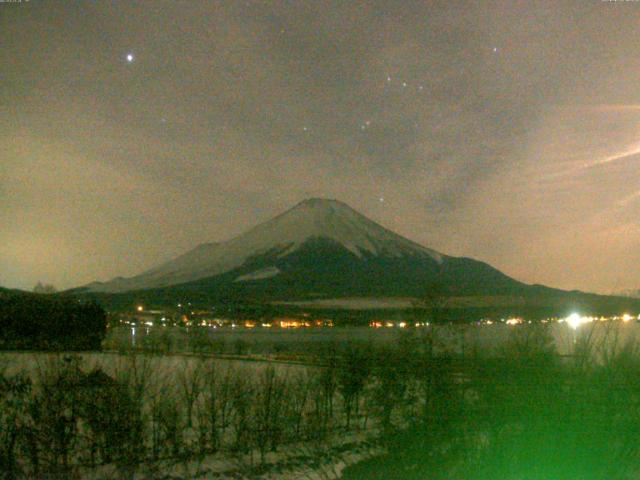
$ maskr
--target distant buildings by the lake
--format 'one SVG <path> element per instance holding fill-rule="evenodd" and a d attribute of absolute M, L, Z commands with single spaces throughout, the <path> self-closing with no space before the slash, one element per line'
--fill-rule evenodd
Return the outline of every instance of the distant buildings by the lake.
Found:
<path fill-rule="evenodd" d="M 270 316 L 258 315 L 236 315 L 213 308 L 209 309 L 194 308 L 190 303 L 178 304 L 176 309 L 159 309 L 147 308 L 143 305 L 138 305 L 131 309 L 110 313 L 110 326 L 183 327 L 198 327 L 216 329 L 252 329 L 261 328 L 284 329 L 315 328 L 329 328 L 349 323 L 342 316 L 340 320 L 304 311 L 293 315 Z M 480 326 L 502 324 L 513 326 L 535 323 L 565 323 L 574 329 L 588 323 L 616 321 L 625 322 L 640 321 L 640 315 L 635 316 L 628 313 L 609 316 L 585 316 L 575 312 L 565 317 L 551 317 L 535 320 L 525 319 L 521 317 L 483 318 L 478 320 L 466 321 L 462 318 L 460 322 Z M 411 318 L 396 314 L 390 314 L 387 318 L 383 315 L 371 319 L 362 325 L 373 329 L 394 328 L 405 329 L 429 327 L 433 322 L 415 315 Z"/>

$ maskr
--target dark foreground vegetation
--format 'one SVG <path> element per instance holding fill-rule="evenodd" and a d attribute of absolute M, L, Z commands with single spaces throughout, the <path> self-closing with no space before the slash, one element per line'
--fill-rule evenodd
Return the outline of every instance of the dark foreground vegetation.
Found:
<path fill-rule="evenodd" d="M 0 349 L 59 350 L 99 350 L 106 331 L 107 320 L 105 311 L 95 303 L 83 301 L 67 296 L 23 293 L 0 293 Z"/>
<path fill-rule="evenodd" d="M 422 399 L 424 410 L 418 415 L 407 419 L 408 428 L 399 428 L 385 437 L 388 453 L 347 469 L 344 479 L 382 479 L 549 480 L 607 480 L 640 478 L 640 352 L 635 342 L 621 343 L 615 327 L 611 324 L 599 342 L 588 332 L 576 340 L 572 357 L 559 358 L 545 328 L 537 326 L 514 329 L 511 340 L 496 357 L 476 356 L 464 360 L 464 367 L 457 378 L 453 370 L 427 368 L 423 371 L 425 390 Z"/>
<path fill-rule="evenodd" d="M 468 351 L 464 354 L 445 351 L 431 332 L 403 332 L 394 345 L 327 344 L 321 360 L 313 367 L 254 364 L 241 368 L 205 357 L 176 360 L 175 369 L 160 368 L 154 361 L 168 357 L 133 354 L 120 356 L 120 364 L 85 365 L 80 357 L 56 355 L 30 370 L 6 372 L 0 378 L 0 478 L 132 478 L 134 471 L 148 478 L 166 478 L 166 464 L 200 462 L 214 455 L 237 460 L 236 478 L 257 478 L 266 471 L 268 455 L 286 450 L 302 451 L 318 469 L 335 450 L 336 440 L 358 435 L 384 448 L 386 454 L 346 469 L 345 479 L 601 479 L 637 479 L 640 454 L 640 352 L 633 343 L 620 343 L 613 321 L 597 342 L 588 333 L 577 337 L 571 357 L 559 357 L 545 324 L 513 327 L 510 340 L 493 352 Z"/>

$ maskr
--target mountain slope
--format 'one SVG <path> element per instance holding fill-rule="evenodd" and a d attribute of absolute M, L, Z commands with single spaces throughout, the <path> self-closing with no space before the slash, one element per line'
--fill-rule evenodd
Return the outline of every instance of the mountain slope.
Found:
<path fill-rule="evenodd" d="M 560 290 L 538 285 L 527 285 L 511 278 L 487 264 L 470 258 L 448 256 L 427 248 L 398 235 L 370 220 L 340 201 L 310 198 L 278 216 L 226 242 L 203 244 L 172 260 L 131 278 L 117 278 L 109 282 L 89 284 L 74 291 L 113 306 L 126 307 L 139 302 L 157 305 L 171 305 L 186 299 L 201 305 L 264 305 L 297 301 L 321 301 L 350 297 L 373 299 L 395 298 L 406 300 L 436 294 L 450 299 L 448 308 L 465 310 L 464 318 L 509 315 L 516 313 L 549 316 L 576 310 L 598 314 L 640 311 L 640 301 Z"/>
<path fill-rule="evenodd" d="M 223 298 L 228 301 L 246 299 L 277 300 L 355 296 L 362 297 L 389 297 L 422 296 L 435 282 L 444 295 L 509 295 L 521 293 L 527 287 L 486 264 L 470 259 L 443 256 L 436 260 L 422 253 L 407 253 L 401 256 L 379 255 L 364 252 L 359 256 L 343 247 L 340 243 L 324 238 L 314 238 L 306 241 L 291 253 L 283 255 L 281 250 L 275 250 L 249 258 L 242 266 L 219 275 L 155 290 L 168 296 L 177 295 L 186 298 L 195 295 L 210 299 Z"/>
<path fill-rule="evenodd" d="M 388 230 L 360 214 L 345 204 L 336 200 L 310 199 L 300 203 L 288 211 L 227 242 L 203 244 L 171 261 L 131 278 L 118 278 L 106 283 L 94 283 L 87 286 L 91 291 L 111 293 L 176 285 L 222 274 L 237 269 L 261 256 L 274 256 L 273 260 L 284 258 L 298 250 L 312 239 L 324 239 L 338 244 L 346 251 L 358 258 L 375 257 L 405 258 L 410 257 L 427 259 L 431 262 L 442 262 L 445 256 L 415 243 Z"/>

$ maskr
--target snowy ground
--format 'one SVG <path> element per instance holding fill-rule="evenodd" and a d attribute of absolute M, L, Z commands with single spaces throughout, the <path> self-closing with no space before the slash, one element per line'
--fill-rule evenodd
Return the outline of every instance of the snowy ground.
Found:
<path fill-rule="evenodd" d="M 141 465 L 133 474 L 132 479 L 137 480 L 159 479 L 168 480 L 210 479 L 223 480 L 297 480 L 301 479 L 314 480 L 339 479 L 344 469 L 359 462 L 384 453 L 383 448 L 374 444 L 365 433 L 350 433 L 337 436 L 323 444 L 298 444 L 286 446 L 266 455 L 264 463 L 261 463 L 258 451 L 240 456 L 218 455 L 209 455 L 197 460 L 182 462 L 173 460 Z M 107 465 L 97 469 L 80 472 L 81 478 L 87 480 L 105 480 L 118 478 L 119 473 L 115 466 Z"/>

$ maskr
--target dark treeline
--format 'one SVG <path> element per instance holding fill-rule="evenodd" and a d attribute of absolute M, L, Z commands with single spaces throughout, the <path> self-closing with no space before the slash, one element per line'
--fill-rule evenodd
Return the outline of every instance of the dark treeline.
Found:
<path fill-rule="evenodd" d="M 81 301 L 69 296 L 19 293 L 14 294 L 3 294 L 0 298 L 0 349 L 76 350 L 89 350 L 100 349 L 101 342 L 105 335 L 107 320 L 105 312 L 97 303 Z"/>

